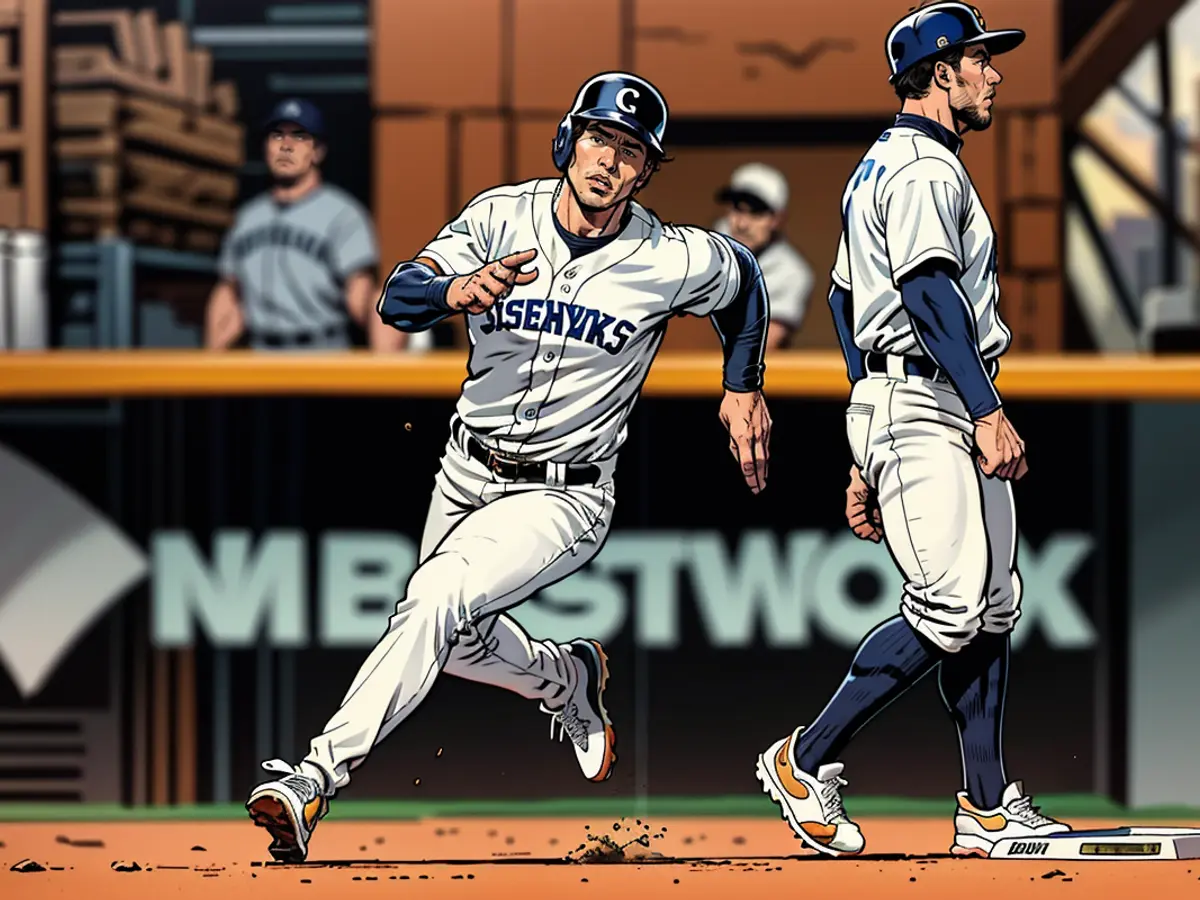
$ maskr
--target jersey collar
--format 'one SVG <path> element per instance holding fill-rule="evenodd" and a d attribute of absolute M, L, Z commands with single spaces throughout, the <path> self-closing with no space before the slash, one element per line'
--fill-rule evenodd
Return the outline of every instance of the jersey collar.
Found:
<path fill-rule="evenodd" d="M 911 128 L 920 132 L 942 144 L 958 156 L 963 145 L 962 138 L 935 120 L 926 116 L 908 113 L 901 113 L 896 116 L 895 126 Z"/>

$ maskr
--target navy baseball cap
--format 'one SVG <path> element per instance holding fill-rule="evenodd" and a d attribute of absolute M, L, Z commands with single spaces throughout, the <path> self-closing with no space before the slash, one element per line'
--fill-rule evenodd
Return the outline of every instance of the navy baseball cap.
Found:
<path fill-rule="evenodd" d="M 967 3 L 946 2 L 932 5 L 914 11 L 896 23 L 887 37 L 886 48 L 892 73 L 888 81 L 894 83 L 899 76 L 916 64 L 951 48 L 980 43 L 985 45 L 990 54 L 996 55 L 1012 51 L 1025 40 L 1025 32 L 1018 29 L 988 31 L 980 11 Z"/>
<path fill-rule="evenodd" d="M 315 137 L 321 137 L 325 134 L 323 117 L 319 109 L 309 101 L 299 98 L 288 98 L 278 103 L 263 124 L 264 131 L 269 131 L 283 123 L 292 123 Z"/>

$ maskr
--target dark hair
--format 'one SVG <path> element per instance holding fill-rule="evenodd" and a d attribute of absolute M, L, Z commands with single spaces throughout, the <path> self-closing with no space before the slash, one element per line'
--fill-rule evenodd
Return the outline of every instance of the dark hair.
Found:
<path fill-rule="evenodd" d="M 659 154 L 654 150 L 642 142 L 646 152 L 646 167 L 650 172 L 645 181 L 632 193 L 637 194 L 648 186 L 654 174 L 666 163 L 673 161 L 671 157 Z M 574 160 L 574 146 L 586 130 L 594 124 L 600 124 L 589 120 L 575 121 L 572 128 L 571 137 L 572 153 L 563 167 L 568 169 Z M 612 126 L 616 130 L 626 133 L 640 141 L 637 136 L 617 126 Z M 611 123 L 604 123 L 607 128 Z"/>
<path fill-rule="evenodd" d="M 917 63 L 902 74 L 894 83 L 894 89 L 899 100 L 922 99 L 930 93 L 935 67 L 938 62 L 948 63 L 956 72 L 960 71 L 961 63 L 965 53 L 965 47 L 960 46 L 950 48 L 934 56 Z"/>

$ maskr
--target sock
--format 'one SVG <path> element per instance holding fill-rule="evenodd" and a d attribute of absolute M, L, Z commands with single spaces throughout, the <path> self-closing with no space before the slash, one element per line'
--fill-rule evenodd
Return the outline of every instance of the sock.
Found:
<path fill-rule="evenodd" d="M 941 658 L 941 654 L 914 630 L 902 616 L 898 615 L 875 628 L 860 644 L 847 676 L 823 711 L 800 736 L 794 751 L 798 768 L 815 775 L 820 766 L 836 759 L 853 736 L 874 716 L 931 670 Z"/>
<path fill-rule="evenodd" d="M 959 731 L 966 792 L 971 802 L 981 809 L 989 810 L 998 807 L 1007 782 L 1002 759 L 1001 737 L 1008 672 L 1010 635 L 981 632 L 964 649 L 954 654 L 947 654 L 940 666 L 939 681 L 943 700 Z"/>

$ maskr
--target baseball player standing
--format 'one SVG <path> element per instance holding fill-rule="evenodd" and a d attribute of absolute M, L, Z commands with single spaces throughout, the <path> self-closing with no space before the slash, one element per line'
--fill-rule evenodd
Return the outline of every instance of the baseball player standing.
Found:
<path fill-rule="evenodd" d="M 277 776 L 253 790 L 247 805 L 252 818 L 274 836 L 271 852 L 277 859 L 304 859 L 313 828 L 371 750 L 419 707 L 440 672 L 505 688 L 534 701 L 572 742 L 584 777 L 596 782 L 608 777 L 615 759 L 613 729 L 602 700 L 608 673 L 604 651 L 592 640 L 560 644 L 532 639 L 505 611 L 583 567 L 598 554 L 608 535 L 615 504 L 614 471 L 630 414 L 671 319 L 680 314 L 711 316 L 724 343 L 724 396 L 719 412 L 747 485 L 757 494 L 766 484 L 770 420 L 761 390 L 768 301 L 759 267 L 750 251 L 715 231 L 665 224 L 634 200 L 665 160 L 666 103 L 654 86 L 631 73 L 604 73 L 585 82 L 553 141 L 553 160 L 562 177 L 496 187 L 478 195 L 412 260 L 395 267 L 377 304 L 381 320 L 406 331 L 421 331 L 456 313 L 466 316 L 470 340 L 468 369 L 434 485 L 418 564 L 385 634 L 366 660 L 339 708 L 296 767 L 277 759 L 262 764 Z"/>
<path fill-rule="evenodd" d="M 996 236 L 959 156 L 963 133 L 987 129 L 1000 76 L 991 57 L 1017 48 L 1025 34 L 1017 30 L 988 31 L 977 9 L 954 2 L 923 7 L 895 24 L 886 42 L 901 113 L 863 158 L 843 192 L 843 225 L 829 299 L 853 385 L 846 417 L 852 465 L 846 517 L 859 538 L 884 541 L 906 578 L 899 613 L 863 639 L 846 679 L 816 720 L 773 744 L 758 759 L 758 777 L 798 837 L 811 848 L 831 854 L 860 852 L 866 841 L 843 808 L 841 753 L 857 731 L 918 680 L 936 668 L 943 700 L 959 731 L 966 789 L 958 793 L 953 854 L 987 856 L 996 840 L 1069 832 L 1069 826 L 1041 815 L 1019 782 L 1006 777 L 1001 738 L 1009 657 L 1009 635 L 1020 615 L 1021 583 L 1014 560 L 1017 537 L 1011 484 L 1026 472 L 1025 446 L 1008 418 L 992 379 L 1011 338 L 997 310 Z"/>
<path fill-rule="evenodd" d="M 727 205 L 727 212 L 715 225 L 716 230 L 731 236 L 754 253 L 762 271 L 770 299 L 771 317 L 767 340 L 767 349 L 783 347 L 799 329 L 803 321 L 813 283 L 811 267 L 783 232 L 789 196 L 789 188 L 786 178 L 779 170 L 761 163 L 749 163 L 735 170 L 728 185 L 718 192 L 717 201 Z"/>
<path fill-rule="evenodd" d="M 224 350 L 244 339 L 254 349 L 343 349 L 352 346 L 351 322 L 365 328 L 371 347 L 380 350 L 403 348 L 405 336 L 383 325 L 373 313 L 376 288 L 377 247 L 371 218 L 361 204 L 343 190 L 324 181 L 319 168 L 326 155 L 324 120 L 318 108 L 304 99 L 286 99 L 277 105 L 265 123 L 265 158 L 272 181 L 271 188 L 239 209 L 233 227 L 224 240 L 218 264 L 219 280 L 209 298 L 205 324 L 205 347 Z"/>

